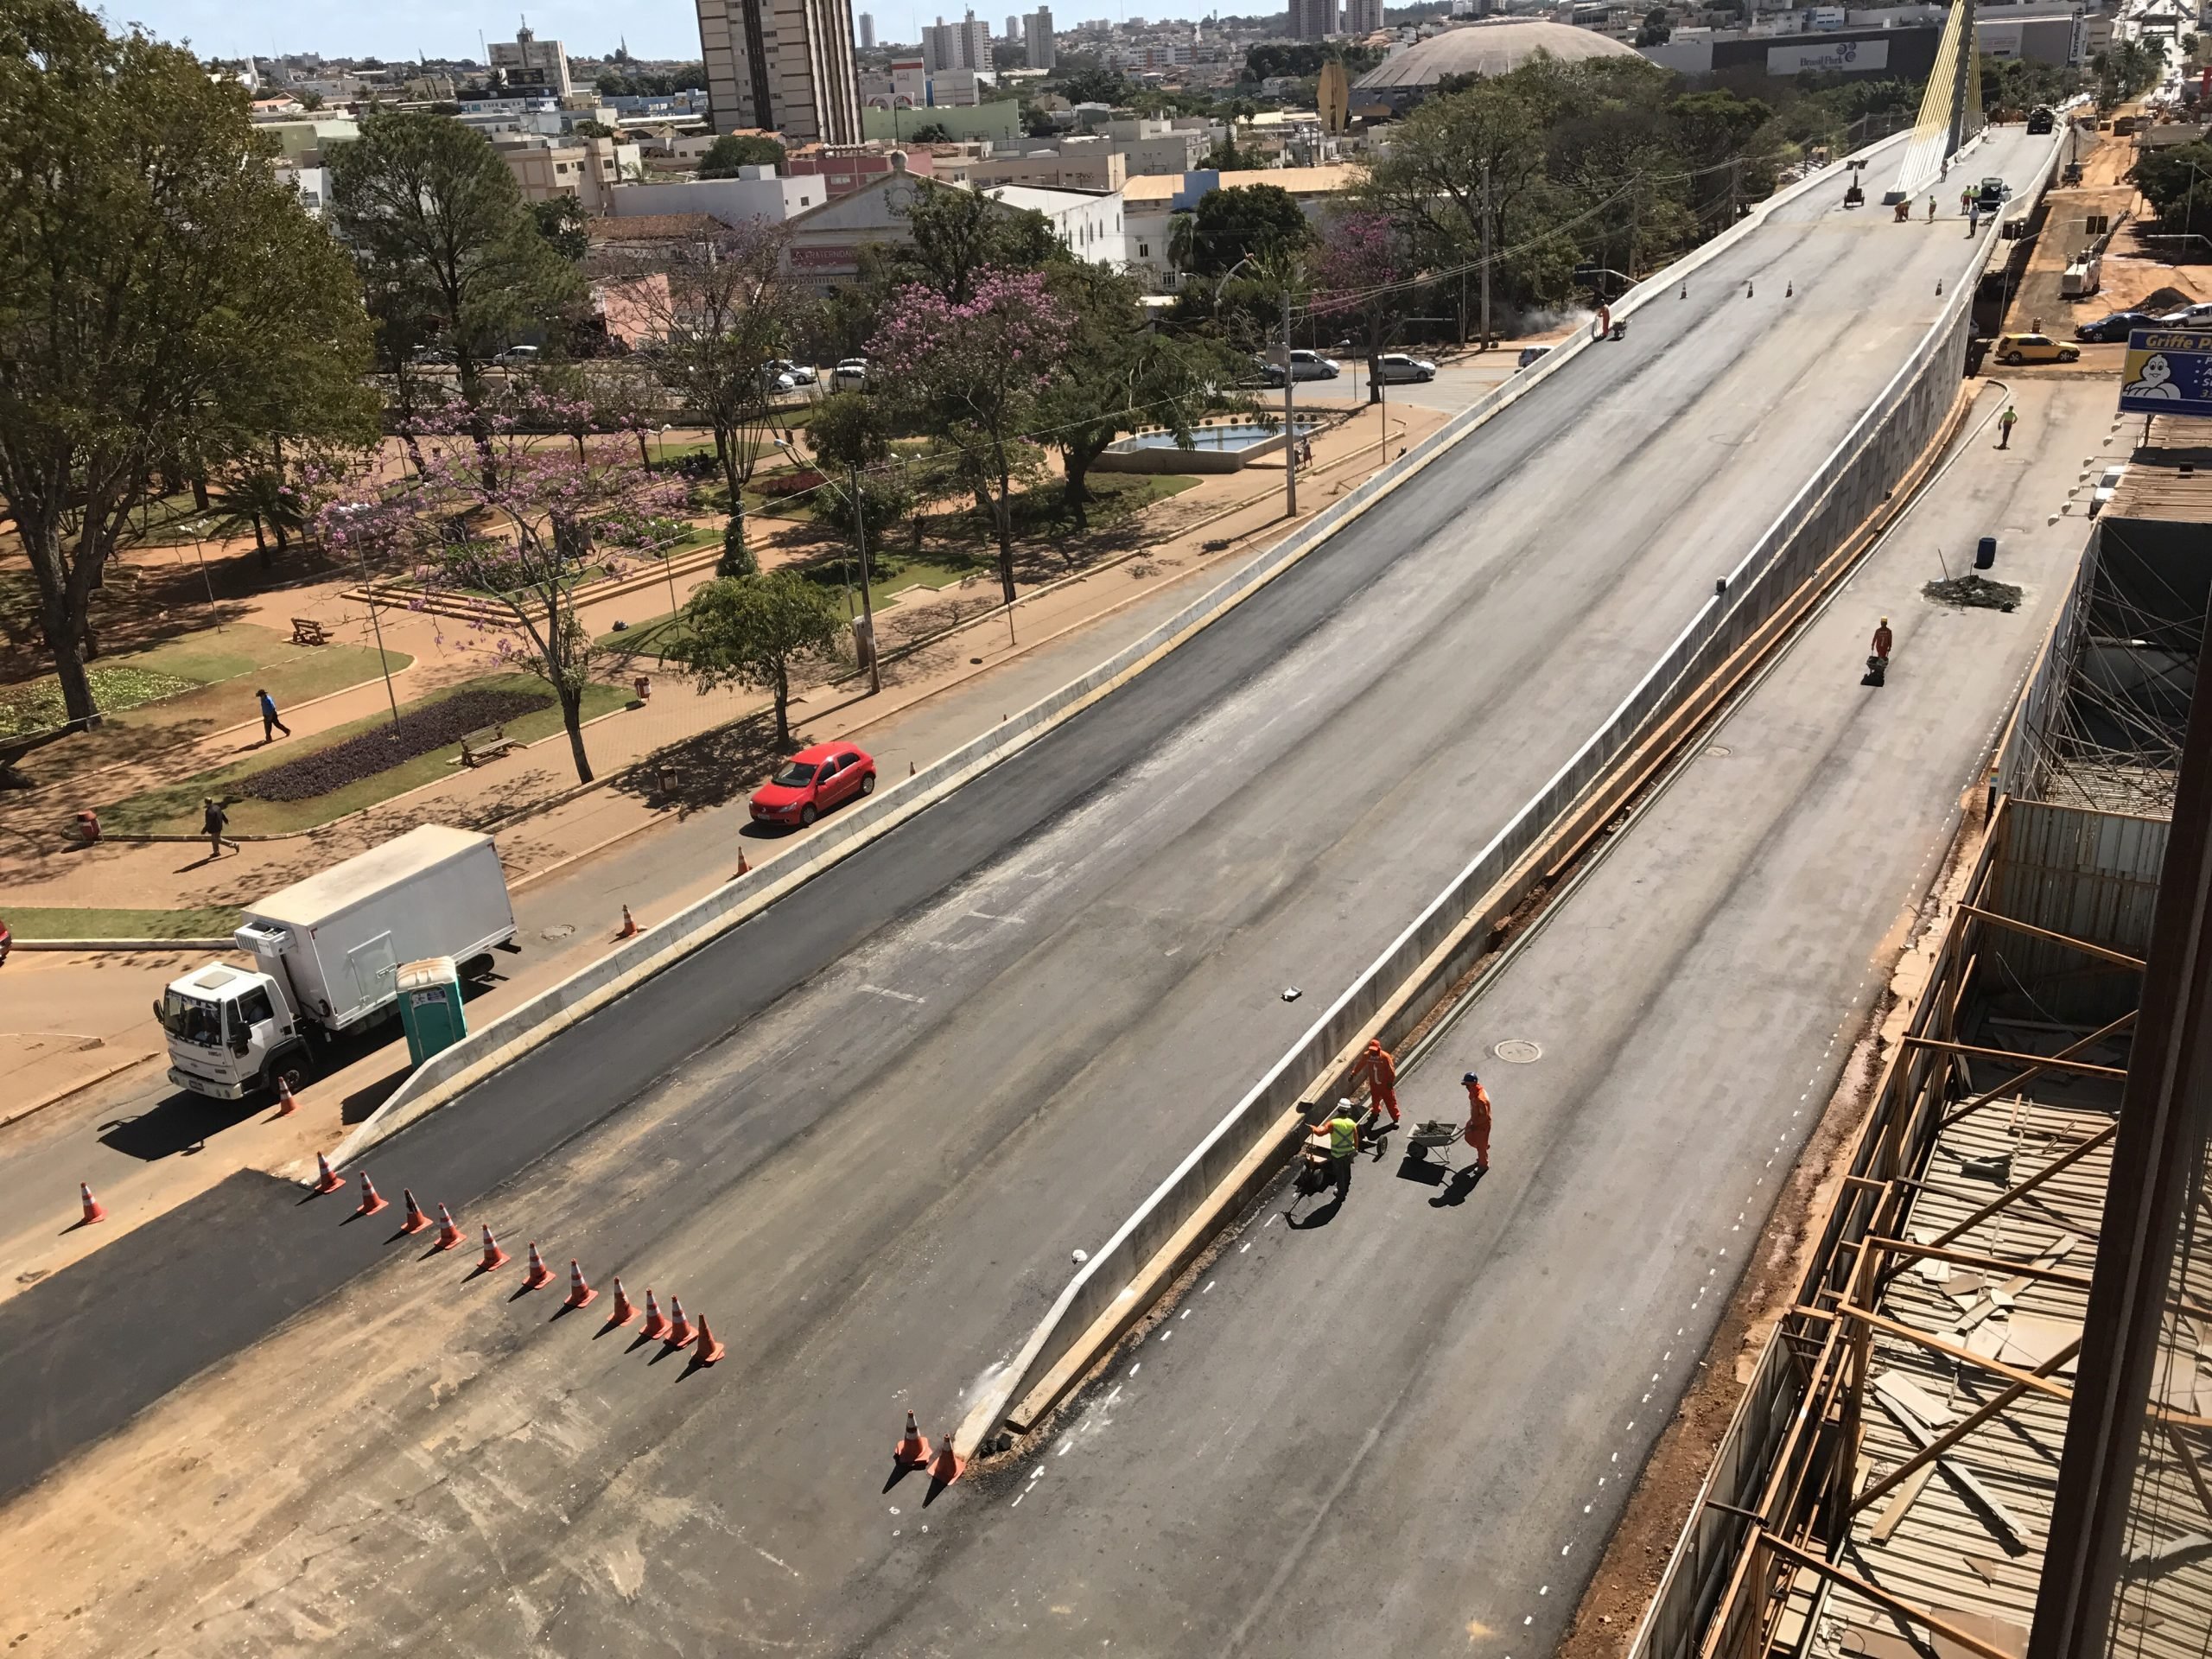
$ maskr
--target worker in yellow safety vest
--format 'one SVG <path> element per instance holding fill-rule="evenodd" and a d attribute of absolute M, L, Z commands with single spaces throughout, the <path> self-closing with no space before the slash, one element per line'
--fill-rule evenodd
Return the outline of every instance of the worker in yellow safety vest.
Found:
<path fill-rule="evenodd" d="M 1332 1176 L 1338 1204 L 1348 1196 L 1353 1162 L 1361 1147 L 1361 1138 L 1355 1103 L 1349 1096 L 1339 1099 L 1333 1115 L 1314 1131 L 1317 1137 L 1325 1135 Z"/>

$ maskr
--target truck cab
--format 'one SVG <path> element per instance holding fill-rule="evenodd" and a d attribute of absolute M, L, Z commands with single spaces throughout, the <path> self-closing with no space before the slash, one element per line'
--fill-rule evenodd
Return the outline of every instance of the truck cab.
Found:
<path fill-rule="evenodd" d="M 273 1088 L 280 1076 L 292 1089 L 303 1085 L 313 1070 L 305 1031 L 279 980 L 265 974 L 213 963 L 170 983 L 154 1009 L 167 1036 L 172 1065 L 168 1075 L 172 1084 L 202 1096 L 231 1101 Z"/>

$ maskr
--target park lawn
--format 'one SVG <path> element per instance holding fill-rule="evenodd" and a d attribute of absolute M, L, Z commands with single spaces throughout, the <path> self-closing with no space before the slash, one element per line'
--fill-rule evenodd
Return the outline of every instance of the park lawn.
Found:
<path fill-rule="evenodd" d="M 235 796 L 238 784 L 257 771 L 292 760 L 387 722 L 388 715 L 362 718 L 320 734 L 316 743 L 246 760 L 133 796 L 99 810 L 104 829 L 123 834 L 195 834 L 200 830 L 204 799 L 211 795 L 226 799 L 232 834 L 273 835 L 312 829 L 451 774 L 461 751 L 457 741 L 319 796 L 296 801 L 270 801 Z M 533 674 L 507 673 L 480 677 L 402 705 L 403 715 L 465 691 L 490 690 L 552 694 Z M 550 705 L 504 724 L 505 734 L 526 744 L 563 730 L 558 704 Z M 586 721 L 626 705 L 631 694 L 613 686 L 594 683 L 585 692 L 582 715 Z"/>
<path fill-rule="evenodd" d="M 199 732 L 250 723 L 259 716 L 255 691 L 266 688 L 282 712 L 300 703 L 378 678 L 383 671 L 376 648 L 336 643 L 314 647 L 295 645 L 288 635 L 252 624 L 238 623 L 186 635 L 118 660 L 202 683 L 197 690 L 120 715 L 119 723 L 137 727 L 193 725 Z M 386 651 L 383 661 L 395 675 L 413 664 L 414 658 L 405 652 Z"/>
<path fill-rule="evenodd" d="M 172 910 L 85 907 L 10 906 L 1 915 L 18 940 L 226 938 L 238 927 L 240 912 L 232 906 L 213 906 Z"/>
<path fill-rule="evenodd" d="M 171 729 L 181 741 L 251 721 L 258 715 L 253 691 L 265 685 L 282 709 L 378 677 L 378 656 L 373 649 L 351 645 L 299 646 L 286 635 L 251 624 L 239 623 L 195 631 L 143 650 L 102 658 L 89 666 L 96 696 L 112 725 L 143 735 Z M 48 729 L 65 718 L 58 682 L 50 675 L 0 689 L 0 734 Z M 395 673 L 412 664 L 412 658 L 390 652 L 385 656 Z M 79 747 L 90 750 L 113 747 L 95 732 Z M 99 761 L 113 757 L 87 753 L 86 759 Z"/>

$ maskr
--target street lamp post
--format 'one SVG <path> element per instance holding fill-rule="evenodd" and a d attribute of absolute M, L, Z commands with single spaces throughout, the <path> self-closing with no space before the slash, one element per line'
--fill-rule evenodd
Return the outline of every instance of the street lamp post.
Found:
<path fill-rule="evenodd" d="M 211 614 L 218 632 L 223 631 L 219 613 L 212 588 L 212 579 L 206 566 L 204 556 L 204 537 L 207 528 L 206 520 L 194 519 L 190 527 L 194 537 L 196 561 L 202 575 Z"/>
<path fill-rule="evenodd" d="M 364 598 L 372 624 L 394 728 L 398 728 L 400 721 L 388 658 L 381 633 L 380 623 L 364 547 L 357 541 L 356 551 L 361 571 Z M 355 503 L 343 505 L 337 511 L 349 515 L 364 510 L 367 504 Z"/>

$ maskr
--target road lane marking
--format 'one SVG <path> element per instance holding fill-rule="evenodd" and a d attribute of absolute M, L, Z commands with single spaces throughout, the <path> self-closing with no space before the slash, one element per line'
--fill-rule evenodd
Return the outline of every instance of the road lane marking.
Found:
<path fill-rule="evenodd" d="M 916 1005 L 924 1004 L 926 1000 L 924 996 L 876 985 L 870 982 L 863 982 L 861 987 L 862 991 Z"/>

